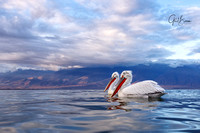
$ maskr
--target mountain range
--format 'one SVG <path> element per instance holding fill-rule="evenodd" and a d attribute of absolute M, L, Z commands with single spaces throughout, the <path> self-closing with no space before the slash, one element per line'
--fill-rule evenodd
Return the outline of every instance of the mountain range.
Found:
<path fill-rule="evenodd" d="M 100 89 L 104 90 L 105 87 L 109 81 L 112 73 L 116 71 L 120 73 L 124 70 L 132 70 L 133 76 L 133 82 L 137 82 L 145 80 L 153 80 L 157 82 L 166 89 L 181 88 L 185 89 L 196 88 L 200 88 L 200 65 L 188 65 L 176 67 L 171 67 L 167 65 L 163 64 L 150 64 L 148 65 L 125 66 L 107 67 L 93 67 L 81 68 L 65 69 L 57 71 L 30 70 L 25 70 L 19 69 L 13 72 L 0 73 L 0 89 Z"/>

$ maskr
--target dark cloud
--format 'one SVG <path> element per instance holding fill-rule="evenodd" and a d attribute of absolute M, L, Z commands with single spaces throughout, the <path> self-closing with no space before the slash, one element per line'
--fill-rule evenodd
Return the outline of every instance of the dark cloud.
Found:
<path fill-rule="evenodd" d="M 22 39 L 32 38 L 33 36 L 31 32 L 30 31 L 33 24 L 34 23 L 30 20 L 24 19 L 23 16 L 21 16 L 15 13 L 13 14 L 12 15 L 7 12 L 6 14 L 1 14 L 0 19 L 0 25 L 1 25 L 0 29 L 0 33 L 1 37 L 6 37 L 10 38 L 8 37 L 15 38 L 24 38 Z"/>
<path fill-rule="evenodd" d="M 196 43 L 198 44 L 194 47 L 192 49 L 190 53 L 188 53 L 189 56 L 193 55 L 198 54 L 200 53 L 200 43 Z"/>
<path fill-rule="evenodd" d="M 41 0 L 40 2 L 34 1 L 30 1 L 16 0 L 15 2 L 11 0 L 7 0 L 6 2 L 0 4 L 0 66 L 10 69 L 22 67 L 28 68 L 56 70 L 60 68 L 67 68 L 75 66 L 115 65 L 124 64 L 129 65 L 155 61 L 160 62 L 177 53 L 169 47 L 174 45 L 181 46 L 183 44 L 199 38 L 199 27 L 197 21 L 199 17 L 198 11 L 200 11 L 200 7 L 188 7 L 184 13 L 185 16 L 189 16 L 193 23 L 190 25 L 177 26 L 173 27 L 167 22 L 167 18 L 172 12 L 176 12 L 179 15 L 185 9 L 178 9 L 174 10 L 165 8 L 150 0 L 109 0 L 111 1 L 103 0 L 100 1 L 96 0 L 87 1 L 89 0 L 56 1 Z M 193 48 L 194 50 L 190 53 L 198 53 L 200 48 Z"/>
<path fill-rule="evenodd" d="M 154 59 L 165 59 L 165 58 L 170 56 L 173 55 L 173 52 L 170 51 L 163 48 L 154 48 L 146 52 L 147 54 L 147 58 Z"/>
<path fill-rule="evenodd" d="M 194 53 L 200 53 L 200 48 L 196 48 L 198 49 L 195 49 L 191 52 Z"/>

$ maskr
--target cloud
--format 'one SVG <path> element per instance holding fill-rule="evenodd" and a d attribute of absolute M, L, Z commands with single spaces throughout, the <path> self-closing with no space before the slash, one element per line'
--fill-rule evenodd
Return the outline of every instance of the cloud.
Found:
<path fill-rule="evenodd" d="M 147 58 L 149 58 L 152 59 L 150 58 L 155 59 L 163 59 L 163 57 L 167 57 L 173 54 L 174 53 L 166 49 L 162 48 L 153 48 L 155 49 L 150 49 L 150 50 L 146 52 L 148 53 L 147 56 L 148 54 Z"/>
<path fill-rule="evenodd" d="M 200 41 L 196 43 L 197 44 L 192 47 L 191 48 L 190 53 L 189 51 L 188 56 L 191 56 L 200 55 Z"/>
<path fill-rule="evenodd" d="M 157 3 L 149 0 L 93 0 L 89 1 L 83 0 L 61 1 L 62 0 L 55 1 L 43 0 L 39 2 L 32 0 L 28 1 L 22 0 L 8 0 L 0 4 L 0 31 L 0 66 L 10 66 L 9 69 L 17 68 L 21 67 L 26 68 L 44 69 L 57 70 L 61 68 L 67 68 L 87 66 L 106 65 L 129 65 L 154 61 L 158 62 L 166 59 L 174 54 L 174 50 L 171 50 L 167 47 L 174 45 L 181 45 L 186 42 L 197 39 L 199 36 L 199 28 L 198 21 L 200 17 L 199 14 L 199 7 L 188 7 L 184 9 L 181 8 L 176 10 L 178 16 L 182 11 L 185 18 L 191 19 L 192 23 L 178 27 L 178 26 L 172 27 L 167 21 L 168 16 L 172 13 L 173 9 L 168 9 L 163 7 Z"/>
<path fill-rule="evenodd" d="M 190 53 L 194 53 L 192 54 L 196 53 L 200 53 L 200 47 L 199 47 L 195 49 Z"/>

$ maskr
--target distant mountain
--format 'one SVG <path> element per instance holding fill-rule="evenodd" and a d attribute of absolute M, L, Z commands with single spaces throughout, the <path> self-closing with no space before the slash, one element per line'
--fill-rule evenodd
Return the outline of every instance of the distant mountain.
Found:
<path fill-rule="evenodd" d="M 177 88 L 200 88 L 200 65 L 190 65 L 178 67 L 174 68 L 167 65 L 159 64 L 151 64 L 149 65 L 140 65 L 128 67 L 107 67 L 85 68 L 70 69 L 55 71 L 51 71 L 29 70 L 22 70 L 20 69 L 14 72 L 0 73 L 0 89 L 101 89 L 103 90 L 110 78 L 112 73 L 117 70 L 120 74 L 124 70 L 133 70 L 133 82 L 136 82 L 144 80 L 155 80 L 166 89 Z"/>

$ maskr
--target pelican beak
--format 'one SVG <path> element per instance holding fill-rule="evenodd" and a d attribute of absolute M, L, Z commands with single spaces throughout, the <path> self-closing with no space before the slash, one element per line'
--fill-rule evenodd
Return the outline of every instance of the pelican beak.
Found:
<path fill-rule="evenodd" d="M 118 83 L 116 88 L 111 97 L 113 97 L 120 89 L 126 80 L 126 78 L 125 77 L 121 77 Z"/>
<path fill-rule="evenodd" d="M 105 92 L 116 79 L 115 77 L 112 77 L 106 87 L 104 91 Z"/>

